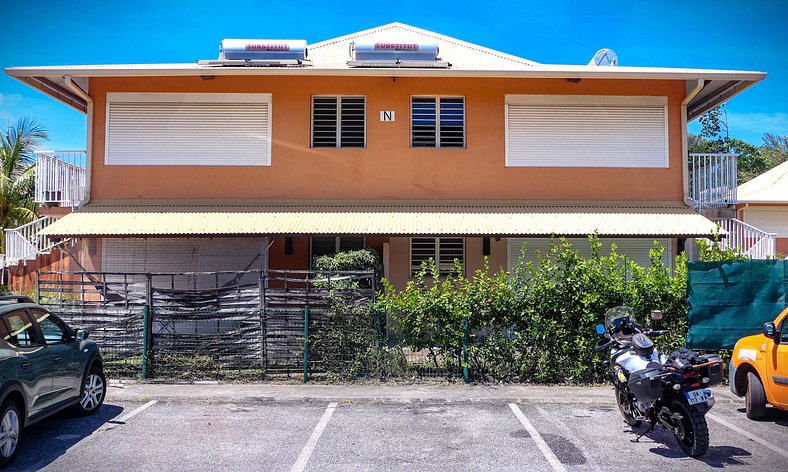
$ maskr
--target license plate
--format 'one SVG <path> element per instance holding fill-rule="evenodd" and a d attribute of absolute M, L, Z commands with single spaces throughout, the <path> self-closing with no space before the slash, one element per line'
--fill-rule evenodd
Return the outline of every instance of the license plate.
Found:
<path fill-rule="evenodd" d="M 713 398 L 712 392 L 708 389 L 693 390 L 695 391 L 686 392 L 685 395 L 689 404 L 693 405 L 701 403 L 705 403 Z"/>

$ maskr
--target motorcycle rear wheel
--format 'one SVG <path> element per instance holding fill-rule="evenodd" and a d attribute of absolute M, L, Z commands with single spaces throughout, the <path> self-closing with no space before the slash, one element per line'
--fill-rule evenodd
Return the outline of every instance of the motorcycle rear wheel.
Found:
<path fill-rule="evenodd" d="M 674 433 L 679 446 L 687 455 L 693 458 L 698 458 L 707 452 L 709 445 L 709 433 L 705 416 L 696 409 L 690 406 L 685 402 L 676 400 L 670 403 L 670 409 L 682 416 Z"/>
<path fill-rule="evenodd" d="M 637 416 L 633 410 L 633 406 L 626 389 L 622 389 L 617 385 L 615 388 L 616 399 L 618 407 L 625 421 L 629 426 L 636 427 L 640 426 L 643 422 L 637 418 Z"/>

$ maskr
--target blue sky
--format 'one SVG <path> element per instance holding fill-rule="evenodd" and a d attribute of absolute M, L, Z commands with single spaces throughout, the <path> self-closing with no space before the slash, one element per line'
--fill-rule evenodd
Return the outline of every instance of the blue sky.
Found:
<path fill-rule="evenodd" d="M 584 64 L 603 46 L 617 51 L 621 65 L 638 66 L 710 68 L 766 71 L 770 75 L 762 82 L 730 101 L 728 107 L 730 135 L 760 145 L 762 133 L 788 134 L 788 0 L 713 1 L 603 2 L 588 0 L 575 2 L 415 1 L 406 0 L 355 2 L 190 1 L 140 0 L 133 2 L 108 0 L 71 2 L 40 0 L 32 3 L 1 0 L 0 66 L 191 62 L 216 57 L 222 38 L 262 38 L 305 39 L 310 43 L 397 21 L 544 63 L 563 64 Z M 0 122 L 3 126 L 23 115 L 35 118 L 50 130 L 51 139 L 47 149 L 85 149 L 85 116 L 0 73 Z M 689 126 L 692 133 L 698 131 L 697 121 Z"/>

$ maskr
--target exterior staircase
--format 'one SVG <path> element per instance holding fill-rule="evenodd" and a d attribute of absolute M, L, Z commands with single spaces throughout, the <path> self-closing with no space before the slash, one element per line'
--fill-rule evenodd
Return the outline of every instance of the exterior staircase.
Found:
<path fill-rule="evenodd" d="M 14 266 L 23 264 L 27 261 L 34 260 L 40 255 L 45 254 L 49 254 L 52 249 L 64 243 L 64 241 L 53 242 L 47 237 L 39 233 L 56 219 L 47 215 L 31 222 L 16 228 L 4 229 L 5 243 L 5 266 Z"/>
<path fill-rule="evenodd" d="M 720 246 L 730 249 L 737 249 L 752 259 L 765 259 L 774 258 L 776 254 L 776 234 L 765 232 L 736 218 L 737 190 L 737 154 L 689 154 L 689 192 L 695 210 L 719 224 L 721 229 L 727 233 L 726 237 L 719 241 Z"/>

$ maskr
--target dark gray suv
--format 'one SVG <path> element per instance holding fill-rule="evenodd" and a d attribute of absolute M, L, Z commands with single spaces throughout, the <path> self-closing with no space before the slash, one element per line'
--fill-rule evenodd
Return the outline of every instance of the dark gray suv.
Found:
<path fill-rule="evenodd" d="M 27 297 L 19 296 L 2 296 L 0 300 L 0 468 L 7 466 L 14 459 L 23 428 L 67 408 L 72 408 L 78 415 L 89 415 L 95 413 L 103 403 L 106 391 L 106 383 L 100 352 L 95 342 L 87 339 L 89 333 L 80 329 L 74 330 L 53 314 Z"/>

